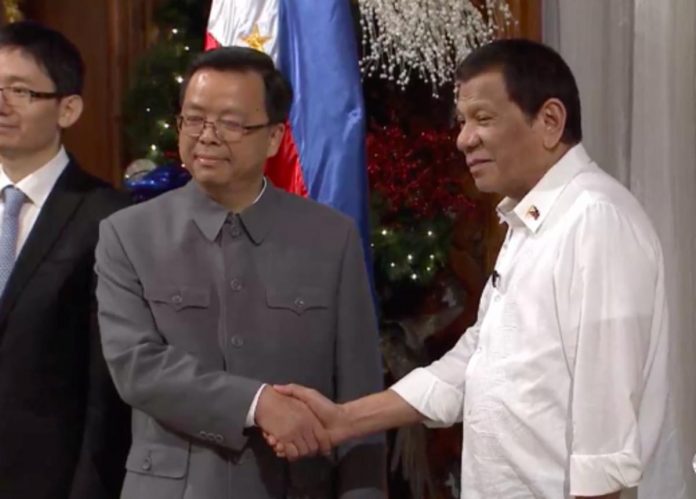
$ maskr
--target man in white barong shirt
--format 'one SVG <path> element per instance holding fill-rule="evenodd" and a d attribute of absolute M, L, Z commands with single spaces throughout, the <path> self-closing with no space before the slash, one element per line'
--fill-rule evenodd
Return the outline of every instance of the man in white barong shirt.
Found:
<path fill-rule="evenodd" d="M 317 392 L 294 385 L 282 389 L 308 403 L 329 431 L 335 444 L 358 435 L 421 421 L 444 425 L 463 421 L 462 499 L 581 498 L 617 498 L 638 486 L 667 424 L 668 388 L 668 329 L 661 245 L 643 209 L 630 192 L 595 165 L 582 145 L 579 95 L 573 75 L 559 55 L 545 46 L 526 40 L 501 40 L 474 51 L 457 68 L 457 113 L 461 129 L 457 142 L 479 190 L 505 195 L 497 210 L 508 230 L 492 276 L 483 292 L 478 319 L 450 352 L 426 368 L 416 369 L 385 392 L 335 406 Z M 294 445 L 267 436 L 278 453 L 292 459 L 300 457 Z"/>

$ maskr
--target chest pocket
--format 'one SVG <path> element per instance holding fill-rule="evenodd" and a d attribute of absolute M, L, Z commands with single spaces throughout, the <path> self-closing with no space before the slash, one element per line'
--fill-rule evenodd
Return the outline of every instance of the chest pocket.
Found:
<path fill-rule="evenodd" d="M 198 286 L 157 286 L 144 289 L 144 294 L 158 330 L 167 340 L 170 344 L 176 344 L 190 352 L 198 352 L 206 345 L 216 345 L 217 318 L 216 311 L 211 305 L 211 292 L 208 287 Z M 191 331 L 199 332 L 191 335 Z"/>
<path fill-rule="evenodd" d="M 316 309 L 328 309 L 330 301 L 328 294 L 322 288 L 305 286 L 292 288 L 272 287 L 267 288 L 266 293 L 267 304 L 270 309 L 281 309 L 288 310 L 299 316 Z"/>
<path fill-rule="evenodd" d="M 203 287 L 187 286 L 181 286 L 177 287 L 157 287 L 146 289 L 144 294 L 147 301 L 158 304 L 165 305 L 176 311 L 180 311 L 189 308 L 208 308 L 210 304 L 210 293 L 209 289 Z"/>

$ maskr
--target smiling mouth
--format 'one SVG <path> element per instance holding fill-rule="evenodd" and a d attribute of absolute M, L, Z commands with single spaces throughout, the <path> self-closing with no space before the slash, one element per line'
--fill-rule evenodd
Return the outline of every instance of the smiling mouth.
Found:
<path fill-rule="evenodd" d="M 209 164 L 221 162 L 225 159 L 217 157 L 199 156 L 195 156 L 195 160 L 203 164 Z"/>
<path fill-rule="evenodd" d="M 467 165 L 470 171 L 474 171 L 482 168 L 490 164 L 492 160 L 475 160 Z"/>

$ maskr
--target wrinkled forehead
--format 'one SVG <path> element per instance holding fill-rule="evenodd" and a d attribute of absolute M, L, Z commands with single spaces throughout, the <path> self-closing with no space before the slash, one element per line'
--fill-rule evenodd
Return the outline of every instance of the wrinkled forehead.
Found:
<path fill-rule="evenodd" d="M 455 85 L 455 100 L 457 109 L 461 110 L 470 106 L 475 105 L 500 106 L 509 105 L 511 101 L 506 86 L 502 71 L 496 69 L 492 69 L 481 73 L 466 80 L 462 81 L 457 81 Z"/>
<path fill-rule="evenodd" d="M 197 71 L 191 75 L 185 92 L 183 96 L 182 108 L 188 108 L 224 110 L 232 110 L 236 112 L 253 112 L 257 110 L 265 110 L 265 92 L 263 79 L 261 75 L 253 71 L 235 71 L 204 68 Z"/>

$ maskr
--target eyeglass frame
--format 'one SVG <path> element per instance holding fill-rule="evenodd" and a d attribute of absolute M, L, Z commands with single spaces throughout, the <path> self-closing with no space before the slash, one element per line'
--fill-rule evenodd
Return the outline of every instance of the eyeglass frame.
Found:
<path fill-rule="evenodd" d="M 43 92 L 21 87 L 11 86 L 7 86 L 5 87 L 0 87 L 0 92 L 5 103 L 12 107 L 16 107 L 16 104 L 11 104 L 7 98 L 5 92 L 9 90 L 16 92 L 25 92 L 28 97 L 27 103 L 30 103 L 36 100 L 60 99 L 66 96 L 58 92 Z"/>
<path fill-rule="evenodd" d="M 238 139 L 232 140 L 225 140 L 219 135 L 218 128 L 218 123 L 225 121 L 220 119 L 214 120 L 207 120 L 203 119 L 200 127 L 200 131 L 196 134 L 187 133 L 182 131 L 184 121 L 187 117 L 182 114 L 176 115 L 176 123 L 178 132 L 184 134 L 189 137 L 198 139 L 204 132 L 207 125 L 211 125 L 213 132 L 218 139 L 224 142 L 233 143 L 239 142 L 246 136 L 256 131 L 280 123 L 271 121 L 262 124 L 250 125 L 243 125 L 236 123 L 239 127 L 241 133 Z"/>

